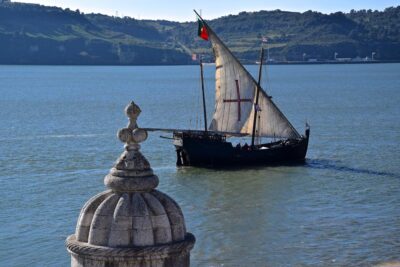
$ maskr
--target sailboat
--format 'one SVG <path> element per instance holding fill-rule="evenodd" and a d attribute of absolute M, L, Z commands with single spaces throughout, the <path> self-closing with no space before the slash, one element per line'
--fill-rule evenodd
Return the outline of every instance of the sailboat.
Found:
<path fill-rule="evenodd" d="M 146 130 L 153 131 L 159 130 L 173 133 L 173 140 L 176 150 L 178 166 L 233 167 L 249 165 L 271 165 L 304 162 L 308 147 L 310 132 L 310 127 L 306 124 L 305 134 L 301 136 L 261 86 L 261 77 L 265 51 L 261 49 L 258 80 L 256 81 L 252 76 L 195 10 L 199 24 L 199 36 L 203 39 L 211 42 L 215 58 L 215 110 L 210 125 L 208 125 L 204 91 L 203 70 L 203 65 L 200 60 L 204 118 L 204 130 L 187 130 L 146 128 Z M 251 144 L 239 144 L 235 146 L 227 140 L 231 137 L 242 137 L 251 135 Z M 255 139 L 262 137 L 273 138 L 270 142 L 256 144 Z"/>

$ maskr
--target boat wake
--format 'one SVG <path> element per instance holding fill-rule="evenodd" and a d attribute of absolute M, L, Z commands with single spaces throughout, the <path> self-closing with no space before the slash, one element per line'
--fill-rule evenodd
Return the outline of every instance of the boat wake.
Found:
<path fill-rule="evenodd" d="M 306 159 L 306 161 L 305 166 L 309 168 L 318 169 L 327 169 L 344 172 L 349 172 L 353 173 L 364 174 L 382 176 L 387 176 L 400 179 L 400 174 L 393 173 L 391 172 L 368 170 L 370 169 L 357 168 L 348 166 L 341 165 L 339 161 L 328 160 L 324 159 Z"/>

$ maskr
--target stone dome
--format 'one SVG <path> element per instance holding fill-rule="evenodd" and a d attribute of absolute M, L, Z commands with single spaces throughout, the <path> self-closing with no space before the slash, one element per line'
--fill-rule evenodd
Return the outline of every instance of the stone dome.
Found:
<path fill-rule="evenodd" d="M 77 241 L 99 246 L 116 247 L 150 246 L 166 244 L 185 240 L 186 231 L 183 214 L 177 203 L 167 195 L 157 190 L 152 190 L 148 192 L 132 192 L 120 193 L 110 190 L 101 193 L 91 198 L 82 209 L 79 217 L 75 235 Z"/>

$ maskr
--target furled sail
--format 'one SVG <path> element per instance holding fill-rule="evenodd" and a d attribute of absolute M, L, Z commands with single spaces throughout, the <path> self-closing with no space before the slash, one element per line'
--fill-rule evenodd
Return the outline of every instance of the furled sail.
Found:
<path fill-rule="evenodd" d="M 202 21 L 207 28 L 208 39 L 211 41 L 216 63 L 216 97 L 215 110 L 211 124 L 209 128 L 214 131 L 227 132 L 235 132 L 245 134 L 252 134 L 253 120 L 255 109 L 255 98 L 257 87 L 257 83 L 251 75 L 224 44 L 206 23 Z M 260 88 L 259 100 L 257 110 L 257 136 L 284 138 L 300 138 L 299 134 L 283 114 L 272 101 L 268 95 Z"/>

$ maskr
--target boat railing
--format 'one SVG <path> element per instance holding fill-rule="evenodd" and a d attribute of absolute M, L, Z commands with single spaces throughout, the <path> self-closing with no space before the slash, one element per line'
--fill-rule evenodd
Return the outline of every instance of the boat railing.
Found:
<path fill-rule="evenodd" d="M 192 132 L 189 131 L 185 132 L 174 132 L 173 135 L 174 139 L 177 138 L 181 139 L 182 138 L 200 139 L 207 140 L 216 141 L 220 141 L 224 142 L 226 141 L 226 137 L 227 136 L 216 133 L 200 131 L 194 131 Z"/>

